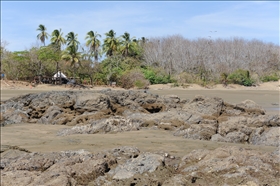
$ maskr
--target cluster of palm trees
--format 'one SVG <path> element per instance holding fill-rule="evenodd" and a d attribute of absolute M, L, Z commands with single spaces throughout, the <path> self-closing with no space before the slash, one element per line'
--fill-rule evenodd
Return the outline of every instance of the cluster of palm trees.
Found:
<path fill-rule="evenodd" d="M 131 57 L 139 55 L 141 43 L 145 42 L 147 40 L 143 37 L 139 40 L 135 39 L 135 37 L 130 38 L 130 33 L 126 32 L 118 38 L 115 31 L 111 30 L 105 34 L 106 37 L 102 46 L 100 39 L 101 35 L 96 32 L 92 31 L 88 32 L 85 38 L 86 42 L 86 46 L 89 47 L 89 53 L 86 55 L 90 58 L 93 57 L 95 62 L 98 62 L 99 57 L 104 54 L 108 57 L 115 55 L 120 54 L 125 57 L 129 56 Z M 72 66 L 78 63 L 79 65 L 80 59 L 84 57 L 81 51 L 84 51 L 84 49 L 79 50 L 80 43 L 78 40 L 78 35 L 73 32 L 69 32 L 66 36 L 66 40 L 63 36 L 63 32 L 59 29 L 54 30 L 50 36 L 46 31 L 47 29 L 44 25 L 40 24 L 37 30 L 41 32 L 36 36 L 43 44 L 45 47 L 45 42 L 51 35 L 51 45 L 56 47 L 57 51 L 61 51 L 62 52 L 61 59 L 68 61 L 70 61 Z M 66 45 L 66 50 L 62 51 L 62 45 Z"/>

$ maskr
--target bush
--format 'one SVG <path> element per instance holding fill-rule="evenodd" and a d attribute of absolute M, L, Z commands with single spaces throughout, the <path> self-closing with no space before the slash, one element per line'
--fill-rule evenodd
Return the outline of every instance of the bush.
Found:
<path fill-rule="evenodd" d="M 261 79 L 262 82 L 277 81 L 279 80 L 279 76 L 276 74 L 271 75 L 263 76 Z"/>
<path fill-rule="evenodd" d="M 152 84 L 164 84 L 171 83 L 172 81 L 170 76 L 159 70 L 151 68 L 147 69 L 142 69 L 143 72 L 146 79 Z"/>
<path fill-rule="evenodd" d="M 240 69 L 237 70 L 230 74 L 229 75 L 227 78 L 230 83 L 231 83 L 247 86 L 252 86 L 254 83 L 254 81 L 255 80 L 251 79 L 249 71 Z"/>
<path fill-rule="evenodd" d="M 120 81 L 119 83 L 121 87 L 127 89 L 131 88 L 136 87 L 140 89 L 146 88 L 150 85 L 149 84 L 148 80 L 146 80 L 143 74 L 140 70 L 136 69 L 133 70 L 129 71 L 128 71 L 123 74 L 120 79 Z"/>
<path fill-rule="evenodd" d="M 194 83 L 196 81 L 196 77 L 192 74 L 185 72 L 183 72 L 179 74 L 175 77 L 178 83 Z"/>

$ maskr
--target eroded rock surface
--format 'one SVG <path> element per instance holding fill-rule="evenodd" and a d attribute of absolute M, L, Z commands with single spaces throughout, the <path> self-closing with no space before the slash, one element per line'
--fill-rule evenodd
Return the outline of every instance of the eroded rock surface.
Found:
<path fill-rule="evenodd" d="M 175 157 L 167 153 L 159 153 L 141 152 L 135 147 L 130 147 L 124 146 L 96 153 L 91 153 L 84 150 L 55 152 L 48 153 L 28 152 L 23 149 L 15 149 L 7 148 L 1 154 L 1 185 L 5 186 L 16 185 L 26 185 L 30 186 L 41 185 L 79 186 L 84 185 L 167 185 L 237 185 L 278 185 L 280 177 L 280 167 L 279 147 L 273 152 L 263 153 L 253 150 L 237 147 L 221 147 L 214 150 L 197 149 L 182 157 Z M 11 151 L 23 151 L 15 156 L 11 156 L 4 152 Z"/>
<path fill-rule="evenodd" d="M 59 185 L 64 186 L 75 185 L 114 185 L 118 186 L 145 185 L 237 185 L 242 186 L 279 185 L 280 177 L 280 163 L 279 134 L 280 120 L 279 115 L 267 115 L 261 107 L 252 101 L 248 100 L 237 104 L 229 104 L 218 98 L 211 98 L 197 95 L 193 100 L 182 100 L 175 95 L 165 96 L 159 96 L 140 91 L 114 91 L 109 89 L 100 91 L 69 91 L 49 92 L 38 94 L 30 94 L 10 99 L 1 103 L 1 126 L 24 122 L 57 125 L 69 125 L 74 127 L 61 130 L 56 134 L 62 136 L 80 134 L 110 133 L 145 129 L 149 128 L 161 130 L 168 130 L 175 136 L 199 140 L 209 140 L 218 142 L 245 143 L 257 145 L 277 146 L 276 151 L 266 153 L 234 146 L 221 147 L 213 150 L 197 149 L 182 157 L 176 157 L 171 154 L 162 152 L 158 153 L 142 152 L 136 147 L 119 147 L 105 151 L 92 153 L 84 150 L 74 151 L 51 152 L 47 153 L 33 152 L 14 146 L 1 146 L 1 185 L 5 186 L 16 185 Z"/>
<path fill-rule="evenodd" d="M 212 98 L 198 95 L 192 100 L 182 100 L 175 95 L 165 96 L 160 96 L 148 93 L 144 91 L 130 91 L 112 90 L 108 89 L 99 91 L 69 91 L 49 92 L 38 94 L 29 94 L 15 98 L 2 102 L 1 107 L 1 127 L 10 124 L 23 122 L 75 126 L 71 129 L 65 129 L 58 132 L 58 135 L 88 134 L 118 132 L 136 130 L 140 130 L 144 127 L 152 127 L 156 129 L 167 130 L 172 131 L 173 135 L 198 140 L 210 140 L 219 142 L 246 143 L 258 145 L 262 145 L 279 146 L 279 135 L 280 119 L 279 115 L 266 115 L 265 110 L 251 100 L 246 100 L 240 103 L 234 104 L 225 103 L 221 98 Z"/>

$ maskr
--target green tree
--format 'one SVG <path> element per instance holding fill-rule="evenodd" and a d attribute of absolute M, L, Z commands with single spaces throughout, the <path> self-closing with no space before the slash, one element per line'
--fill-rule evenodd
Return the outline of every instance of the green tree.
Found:
<path fill-rule="evenodd" d="M 86 43 L 87 44 L 85 45 L 90 47 L 90 51 L 94 56 L 95 62 L 98 62 L 99 50 L 100 44 L 100 40 L 97 38 L 102 36 L 96 32 L 91 31 L 90 30 L 85 38 L 86 39 L 87 39 Z"/>
<path fill-rule="evenodd" d="M 66 42 L 67 40 L 67 45 L 70 46 L 72 46 L 77 49 L 74 50 L 78 50 L 78 47 L 80 43 L 77 38 L 78 36 L 78 34 L 76 34 L 73 32 L 69 32 L 66 37 L 67 37 Z M 71 50 L 73 50 L 72 48 Z"/>
<path fill-rule="evenodd" d="M 46 73 L 49 75 L 53 75 L 54 71 L 55 68 L 53 64 L 56 63 L 56 72 L 58 72 L 58 63 L 60 60 L 60 55 L 61 55 L 59 51 L 57 51 L 57 48 L 52 46 L 53 45 L 48 45 L 50 46 L 42 47 L 37 51 L 38 59 L 44 66 L 45 67 L 44 71 L 44 75 Z"/>
<path fill-rule="evenodd" d="M 62 33 L 60 28 L 60 30 L 58 30 L 57 29 L 53 31 L 51 36 L 52 36 L 51 40 L 52 44 L 56 46 L 58 50 L 61 50 L 61 46 L 65 44 L 66 44 L 66 40 L 65 39 L 63 36 L 63 31 Z"/>
<path fill-rule="evenodd" d="M 137 39 L 136 41 L 135 38 L 136 37 L 130 38 L 130 34 L 127 32 L 125 32 L 122 36 L 121 34 L 120 50 L 121 54 L 125 57 L 134 55 L 137 43 Z"/>
<path fill-rule="evenodd" d="M 6 74 L 8 79 L 19 80 L 28 77 L 34 76 L 35 72 L 29 56 L 29 52 L 25 50 L 26 51 L 17 51 L 8 53 L 6 57 L 2 62 L 3 62 L 3 70 L 4 70 Z"/>
<path fill-rule="evenodd" d="M 60 30 L 57 30 L 57 29 L 52 32 L 52 35 L 51 42 L 53 49 L 54 47 L 56 54 L 57 52 L 56 56 L 60 56 L 61 54 L 61 49 L 62 45 L 66 44 L 66 41 L 64 37 L 63 36 L 63 31 L 62 33 L 60 28 Z M 56 58 L 56 71 L 58 74 L 59 68 L 59 58 Z M 60 78 L 60 85 L 61 83 L 61 76 Z"/>
<path fill-rule="evenodd" d="M 45 47 L 45 40 L 48 39 L 49 34 L 46 32 L 47 28 L 43 25 L 41 23 L 37 29 L 37 31 L 41 31 L 40 32 L 37 36 L 37 40 L 38 38 L 44 45 Z"/>
<path fill-rule="evenodd" d="M 1 70 L 0 70 L 2 74 L 2 62 L 5 58 L 8 52 L 6 49 L 6 45 L 7 45 L 9 44 L 5 41 L 1 40 L 1 49 L 0 60 L 0 64 Z"/>
<path fill-rule="evenodd" d="M 74 78 L 76 75 L 76 71 L 79 66 L 81 66 L 81 60 L 82 56 L 81 52 L 78 52 L 77 47 L 75 45 L 71 45 L 67 47 L 65 51 L 63 51 L 61 58 L 61 59 L 66 61 L 69 62 L 70 62 L 70 66 L 73 67 L 74 71 Z"/>
<path fill-rule="evenodd" d="M 114 55 L 117 51 L 119 46 L 119 42 L 117 38 L 116 37 L 116 33 L 112 30 L 108 31 L 110 32 L 105 33 L 106 37 L 104 40 L 103 49 L 103 50 L 106 54 L 106 56 L 110 56 Z"/>

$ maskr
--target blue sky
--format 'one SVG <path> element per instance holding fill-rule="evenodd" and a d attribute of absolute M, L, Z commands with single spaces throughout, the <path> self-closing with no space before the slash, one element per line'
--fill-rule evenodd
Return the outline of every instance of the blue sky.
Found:
<path fill-rule="evenodd" d="M 1 1 L 1 40 L 8 42 L 7 49 L 11 51 L 25 50 L 41 44 L 36 37 L 39 32 L 37 30 L 39 23 L 45 25 L 49 34 L 55 29 L 61 28 L 64 36 L 71 31 L 77 33 L 80 43 L 84 45 L 86 33 L 91 30 L 96 31 L 102 35 L 102 41 L 105 37 L 104 34 L 112 28 L 116 33 L 118 37 L 126 31 L 137 38 L 144 37 L 158 37 L 179 34 L 189 39 L 204 38 L 222 38 L 241 37 L 249 40 L 254 39 L 258 39 L 265 42 L 270 42 L 279 45 L 279 2 L 275 1 L 214 1 L 134 1 L 101 1 L 97 2 L 91 1 L 40 1 L 36 2 L 32 1 Z"/>

